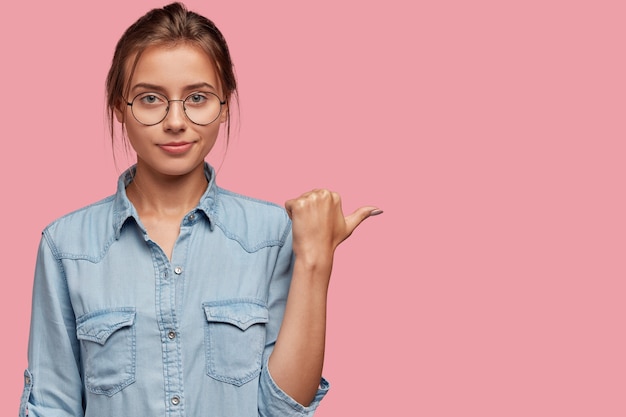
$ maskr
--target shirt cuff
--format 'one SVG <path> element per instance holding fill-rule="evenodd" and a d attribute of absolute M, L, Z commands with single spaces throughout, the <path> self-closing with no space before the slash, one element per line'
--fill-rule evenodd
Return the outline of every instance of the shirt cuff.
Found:
<path fill-rule="evenodd" d="M 322 378 L 317 392 L 313 400 L 310 405 L 306 407 L 297 402 L 287 394 L 275 383 L 270 374 L 266 362 L 260 377 L 259 388 L 259 412 L 260 416 L 312 416 L 315 410 L 330 388 L 330 384 L 326 379 Z"/>

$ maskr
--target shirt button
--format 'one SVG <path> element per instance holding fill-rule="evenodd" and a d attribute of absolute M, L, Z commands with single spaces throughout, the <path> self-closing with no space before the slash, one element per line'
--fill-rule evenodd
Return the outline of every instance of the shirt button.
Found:
<path fill-rule="evenodd" d="M 195 220 L 195 214 L 190 214 L 188 218 L 190 222 L 191 221 Z"/>
<path fill-rule="evenodd" d="M 183 269 L 182 267 L 178 266 L 174 269 L 175 274 L 180 275 L 182 273 Z"/>
<path fill-rule="evenodd" d="M 173 396 L 171 399 L 171 403 L 176 406 L 180 404 L 180 397 L 178 396 Z"/>
<path fill-rule="evenodd" d="M 171 340 L 175 339 L 176 337 L 176 332 L 172 330 L 171 329 L 168 333 L 167 337 Z"/>

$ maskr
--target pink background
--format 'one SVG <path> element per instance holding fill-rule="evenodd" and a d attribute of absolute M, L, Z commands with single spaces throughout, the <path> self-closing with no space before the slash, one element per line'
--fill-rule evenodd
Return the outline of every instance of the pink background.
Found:
<path fill-rule="evenodd" d="M 280 203 L 313 187 L 327 187 L 342 193 L 346 212 L 365 204 L 379 205 L 386 213 L 363 224 L 338 252 L 330 294 L 329 331 L 325 374 L 334 385 L 316 416 L 626 416 L 625 258 L 626 244 L 625 150 L 625 9 L 623 1 L 399 1 L 210 1 L 188 0 L 188 6 L 214 19 L 229 41 L 240 82 L 241 123 L 224 160 L 218 149 L 211 161 L 221 166 L 218 179 L 224 187 Z M 2 390 L 7 415 L 17 415 L 26 351 L 34 259 L 41 231 L 53 218 L 113 193 L 118 172 L 128 164 L 122 156 L 115 167 L 104 123 L 103 86 L 114 45 L 124 29 L 149 8 L 165 4 L 157 1 L 66 2 L 13 2 L 3 7 L 2 42 L 2 214 L 1 264 L 5 266 L 0 304 L 3 319 Z"/>

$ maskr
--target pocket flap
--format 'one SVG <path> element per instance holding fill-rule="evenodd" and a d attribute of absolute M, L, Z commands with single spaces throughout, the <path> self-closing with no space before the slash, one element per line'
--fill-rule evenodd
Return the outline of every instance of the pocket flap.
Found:
<path fill-rule="evenodd" d="M 77 335 L 78 339 L 92 341 L 97 343 L 103 345 L 112 333 L 121 328 L 134 325 L 135 316 L 135 308 L 122 308 L 120 309 L 96 311 L 80 317 L 77 321 Z"/>
<path fill-rule="evenodd" d="M 235 299 L 233 300 L 228 300 L 203 303 L 203 306 L 207 321 L 212 322 L 219 322 L 228 323 L 236 326 L 243 330 L 245 330 L 254 324 L 261 323 L 267 323 L 269 318 L 269 313 L 265 304 L 258 300 L 242 299 Z"/>

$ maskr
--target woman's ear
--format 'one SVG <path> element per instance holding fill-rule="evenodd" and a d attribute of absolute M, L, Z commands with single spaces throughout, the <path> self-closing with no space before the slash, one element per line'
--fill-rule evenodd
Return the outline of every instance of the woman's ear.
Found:
<path fill-rule="evenodd" d="M 224 123 L 228 119 L 228 115 L 229 109 L 228 104 L 225 104 L 222 111 L 220 115 L 220 123 Z"/>
<path fill-rule="evenodd" d="M 120 123 L 123 124 L 125 120 L 125 112 L 127 105 L 122 99 L 119 99 L 116 104 L 114 111 L 116 120 Z"/>

